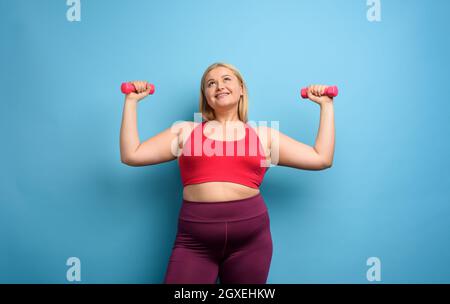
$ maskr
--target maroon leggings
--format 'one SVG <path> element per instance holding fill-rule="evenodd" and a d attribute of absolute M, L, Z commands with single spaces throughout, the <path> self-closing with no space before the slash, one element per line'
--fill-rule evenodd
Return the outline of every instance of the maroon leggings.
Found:
<path fill-rule="evenodd" d="M 268 212 L 266 205 L 260 193 L 253 197 L 223 202 L 196 202 L 184 200 L 181 207 L 178 222 L 178 230 L 165 277 L 164 283 L 179 284 L 214 284 L 219 277 L 220 283 L 229 284 L 262 284 L 266 283 L 272 256 L 272 242 Z"/>

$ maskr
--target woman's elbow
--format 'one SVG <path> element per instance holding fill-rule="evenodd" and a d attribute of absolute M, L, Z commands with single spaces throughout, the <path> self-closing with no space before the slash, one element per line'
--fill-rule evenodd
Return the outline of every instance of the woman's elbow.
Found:
<path fill-rule="evenodd" d="M 129 161 L 125 159 L 121 159 L 121 163 L 129 166 L 132 166 L 130 162 Z"/>
<path fill-rule="evenodd" d="M 133 160 L 133 159 L 129 157 L 121 156 L 121 163 L 125 164 L 126 165 L 134 167 L 138 166 L 138 164 L 134 161 Z"/>
<path fill-rule="evenodd" d="M 331 168 L 333 164 L 333 160 L 325 160 L 323 163 L 322 167 L 323 171 L 325 169 Z"/>

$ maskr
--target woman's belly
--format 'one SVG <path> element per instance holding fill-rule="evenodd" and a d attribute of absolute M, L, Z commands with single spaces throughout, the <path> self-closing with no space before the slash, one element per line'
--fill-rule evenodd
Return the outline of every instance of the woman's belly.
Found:
<path fill-rule="evenodd" d="M 203 183 L 190 185 L 185 186 L 183 190 L 183 199 L 190 201 L 205 202 L 216 202 L 234 200 L 242 199 L 251 197 L 256 195 L 260 192 L 259 189 L 253 188 L 238 184 L 229 182 L 207 182 Z"/>

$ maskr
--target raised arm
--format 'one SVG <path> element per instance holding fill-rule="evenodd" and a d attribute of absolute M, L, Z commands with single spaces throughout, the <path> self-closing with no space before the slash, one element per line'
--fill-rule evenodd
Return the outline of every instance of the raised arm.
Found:
<path fill-rule="evenodd" d="M 146 82 L 140 81 L 132 82 L 139 93 L 131 93 L 126 96 L 123 111 L 122 123 L 120 133 L 120 151 L 122 163 L 132 166 L 139 166 L 152 165 L 172 160 L 176 158 L 176 151 L 173 146 L 177 147 L 179 128 L 171 127 L 154 136 L 142 143 L 140 141 L 137 126 L 137 106 L 139 101 L 147 96 L 149 92 L 149 88 Z"/>
<path fill-rule="evenodd" d="M 320 95 L 327 86 L 316 85 L 308 87 L 308 98 L 320 105 L 320 123 L 318 133 L 314 147 L 302 143 L 271 128 L 270 131 L 272 163 L 276 165 L 286 166 L 308 170 L 322 170 L 331 167 L 333 162 L 335 141 L 334 112 L 332 98 Z"/>

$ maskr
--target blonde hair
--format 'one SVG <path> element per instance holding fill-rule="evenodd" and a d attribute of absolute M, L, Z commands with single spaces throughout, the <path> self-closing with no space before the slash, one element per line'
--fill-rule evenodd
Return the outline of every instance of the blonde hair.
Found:
<path fill-rule="evenodd" d="M 199 112 L 201 112 L 204 119 L 208 121 L 215 119 L 215 115 L 214 110 L 208 105 L 206 97 L 204 92 L 204 88 L 207 74 L 212 70 L 217 67 L 224 67 L 230 69 L 233 73 L 239 80 L 243 88 L 243 95 L 240 97 L 238 105 L 238 119 L 246 123 L 248 120 L 247 114 L 248 110 L 248 99 L 247 88 L 244 80 L 241 74 L 236 67 L 230 64 L 218 62 L 209 66 L 205 71 L 202 77 L 201 82 L 200 92 L 199 107 Z"/>

